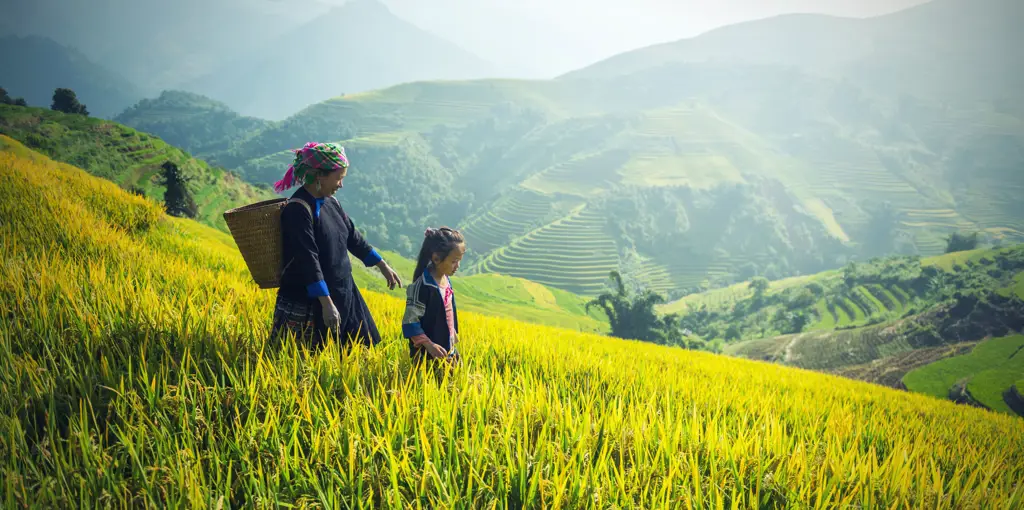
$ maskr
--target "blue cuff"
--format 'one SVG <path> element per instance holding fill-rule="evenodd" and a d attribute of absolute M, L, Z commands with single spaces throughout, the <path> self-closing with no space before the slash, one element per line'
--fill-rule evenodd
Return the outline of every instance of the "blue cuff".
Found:
<path fill-rule="evenodd" d="M 402 327 L 403 335 L 407 338 L 411 338 L 420 335 L 426 335 L 420 323 L 418 322 L 413 323 L 403 324 Z"/>
<path fill-rule="evenodd" d="M 309 297 L 313 297 L 328 296 L 329 294 L 328 289 L 324 280 L 319 281 L 314 283 L 307 286 L 306 290 Z"/>
<path fill-rule="evenodd" d="M 363 260 L 363 262 L 366 267 L 370 267 L 374 266 L 380 262 L 383 259 L 375 249 L 371 249 L 371 251 Z"/>

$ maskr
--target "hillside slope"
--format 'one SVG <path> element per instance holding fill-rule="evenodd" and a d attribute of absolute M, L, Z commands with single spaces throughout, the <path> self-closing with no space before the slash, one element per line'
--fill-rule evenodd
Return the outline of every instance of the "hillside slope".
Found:
<path fill-rule="evenodd" d="M 693 38 L 643 48 L 615 56 L 561 77 L 570 80 L 588 80 L 626 75 L 675 63 L 712 61 L 786 65 L 836 77 L 843 77 L 861 85 L 893 95 L 906 94 L 937 100 L 964 102 L 1001 100 L 1013 105 L 1018 114 L 1023 114 L 1020 91 L 1024 89 L 1024 66 L 1011 49 L 1024 46 L 1024 40 L 1016 24 L 1024 15 L 1024 5 L 1014 0 L 934 0 L 924 4 L 879 17 L 860 19 L 803 14 L 785 15 L 723 27 Z"/>
<path fill-rule="evenodd" d="M 75 91 L 79 101 L 86 105 L 91 115 L 109 119 L 142 97 L 142 93 L 136 86 L 112 71 L 91 61 L 81 53 L 43 37 L 32 36 L 24 37 L 8 36 L 0 38 L 0 67 L 3 71 L 0 83 L 13 97 L 24 97 L 30 106 L 50 108 L 55 88 L 69 88 Z"/>
<path fill-rule="evenodd" d="M 399 330 L 402 301 L 372 292 L 365 293 L 386 340 L 380 347 L 341 354 L 333 344 L 323 353 L 306 353 L 291 340 L 265 341 L 273 295 L 245 282 L 241 257 L 208 241 L 212 230 L 193 231 L 194 222 L 163 218 L 155 205 L 75 169 L 5 152 L 0 155 L 0 217 L 0 262 L 7 276 L 0 280 L 0 357 L 7 368 L 0 377 L 0 467 L 6 474 L 6 506 L 96 504 L 116 498 L 132 506 L 203 506 L 214 500 L 231 507 L 257 506 L 269 500 L 288 505 L 359 506 L 584 506 L 595 503 L 623 507 L 699 506 L 777 507 L 802 506 L 1017 507 L 1024 501 L 1018 481 L 1024 477 L 1024 424 L 1020 420 L 848 380 L 765 364 L 618 340 L 465 313 L 462 318 L 464 366 L 452 374 L 412 371 Z"/>
<path fill-rule="evenodd" d="M 1024 336 L 1017 335 L 990 339 L 975 346 L 969 353 L 932 363 L 907 373 L 902 382 L 909 390 L 929 394 L 937 397 L 958 400 L 1009 414 L 1015 413 L 1008 398 L 1015 384 L 1024 374 Z M 1016 412 L 1023 417 L 1024 413 Z"/>
<path fill-rule="evenodd" d="M 527 322 L 557 326 L 573 330 L 602 333 L 608 329 L 607 318 L 598 310 L 586 311 L 586 299 L 561 290 L 549 288 L 526 280 L 500 275 L 476 275 L 465 277 L 460 276 L 456 284 L 460 297 L 460 308 L 484 314 L 513 318 Z M 237 254 L 237 247 L 223 223 L 222 216 L 217 216 L 221 232 L 214 233 L 190 222 L 179 222 L 176 230 L 189 238 L 208 244 L 211 249 L 222 250 L 226 249 Z M 400 288 L 389 290 L 384 279 L 375 268 L 366 268 L 356 263 L 354 274 L 357 282 L 362 288 L 404 299 L 406 289 Z M 411 281 L 415 262 L 387 250 L 380 250 L 395 270 L 399 272 L 405 281 Z M 10 138 L 0 138 L 0 151 L 35 160 L 46 159 Z M 252 280 L 246 270 L 235 276 L 246 281 Z"/>
<path fill-rule="evenodd" d="M 454 44 L 402 20 L 377 0 L 355 0 L 347 2 L 276 38 L 262 43 L 229 64 L 221 66 L 209 74 L 177 87 L 219 99 L 244 114 L 274 120 L 282 119 L 310 105 L 342 94 L 359 92 L 417 80 L 478 78 L 492 74 L 491 65 Z M 323 56 L 312 60 L 303 57 L 310 55 Z"/>
<path fill-rule="evenodd" d="M 975 230 L 991 241 L 1024 242 L 1024 172 L 1024 119 L 1001 101 L 941 100 L 899 93 L 851 79 L 773 63 L 721 61 L 670 62 L 597 78 L 543 81 L 495 80 L 417 82 L 332 99 L 306 108 L 286 120 L 236 138 L 230 150 L 202 155 L 243 174 L 252 182 L 268 183 L 279 177 L 289 150 L 311 140 L 333 140 L 361 148 L 353 160 L 352 187 L 345 192 L 364 214 L 373 240 L 411 257 L 411 241 L 427 225 L 445 223 L 463 227 L 470 239 L 469 271 L 511 274 L 590 296 L 600 291 L 613 267 L 671 297 L 763 276 L 776 279 L 840 267 L 850 260 L 897 254 L 941 254 L 947 234 Z M 977 60 L 987 58 L 983 44 L 963 49 Z M 889 66 L 881 57 L 868 55 L 865 62 Z M 992 16 L 991 3 L 978 8 Z"/>
<path fill-rule="evenodd" d="M 158 97 L 144 99 L 117 115 L 113 120 L 142 132 L 158 134 L 161 139 L 194 155 L 209 154 L 230 149 L 235 141 L 270 126 L 271 122 L 258 118 L 242 116 L 223 103 L 197 94 L 174 90 L 162 91 Z"/>
<path fill-rule="evenodd" d="M 728 354 L 831 373 L 875 383 L 966 401 L 972 399 L 953 396 L 973 391 L 992 409 L 1009 412 L 1002 396 L 1024 372 L 1014 349 L 994 350 L 1003 357 L 985 354 L 996 343 L 1014 340 L 1013 335 L 1024 332 L 1024 289 L 1018 286 L 1024 279 L 1024 244 L 1011 247 L 960 252 L 926 259 L 898 258 L 849 265 L 838 271 L 774 282 L 759 292 L 754 284 L 743 284 L 687 297 L 660 308 L 661 313 L 680 313 L 683 326 L 698 336 L 727 342 L 723 350 Z"/>
<path fill-rule="evenodd" d="M 175 163 L 187 174 L 194 178 L 193 191 L 200 221 L 225 231 L 227 227 L 222 215 L 225 210 L 272 197 L 270 189 L 254 187 L 222 168 L 212 167 L 153 136 L 109 121 L 59 113 L 48 110 L 0 105 L 0 133 L 20 142 L 59 161 L 76 165 L 99 177 L 110 180 L 124 187 L 134 186 L 140 188 L 146 196 L 162 202 L 165 189 L 156 182 L 162 164 L 168 161 Z"/>

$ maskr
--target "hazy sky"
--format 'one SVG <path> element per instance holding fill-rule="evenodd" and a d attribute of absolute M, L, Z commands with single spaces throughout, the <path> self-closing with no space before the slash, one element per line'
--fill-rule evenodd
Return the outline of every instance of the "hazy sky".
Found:
<path fill-rule="evenodd" d="M 559 74 L 624 51 L 657 43 L 687 38 L 720 26 L 787 13 L 821 13 L 841 16 L 862 17 L 884 14 L 922 3 L 927 0 L 382 0 L 397 14 L 420 27 L 439 34 L 488 59 L 505 62 L 531 74 L 548 75 Z M 343 4 L 344 0 L 324 0 Z"/>
<path fill-rule="evenodd" d="M 864 17 L 896 11 L 928 0 L 380 0 L 395 14 L 421 28 L 445 38 L 491 62 L 507 76 L 546 78 L 569 72 L 618 53 L 658 43 L 688 38 L 720 26 L 787 13 L 820 13 L 843 16 Z M 270 24 L 298 24 L 331 7 L 358 0 L 0 0 L 0 10 L 13 19 L 0 20 L 0 32 L 40 33 L 78 47 L 94 59 L 118 61 L 136 37 L 146 37 L 160 43 L 161 54 L 153 57 L 158 65 L 167 54 L 192 55 L 192 59 L 205 48 L 224 48 L 219 42 L 234 40 L 241 49 L 250 46 L 254 38 L 273 36 Z M 130 18 L 167 20 L 166 24 L 133 22 Z M 147 69 L 143 74 L 152 76 L 156 71 Z"/>

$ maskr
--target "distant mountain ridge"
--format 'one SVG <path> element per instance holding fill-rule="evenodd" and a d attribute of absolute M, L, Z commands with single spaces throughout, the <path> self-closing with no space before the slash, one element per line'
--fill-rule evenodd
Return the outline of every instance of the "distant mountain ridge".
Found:
<path fill-rule="evenodd" d="M 199 93 L 224 102 L 240 113 L 273 120 L 282 119 L 306 107 L 337 96 L 376 89 L 406 82 L 425 80 L 483 78 L 493 71 L 493 66 L 452 43 L 418 28 L 395 16 L 387 7 L 376 0 L 356 0 L 335 8 L 307 23 L 265 43 L 241 58 L 179 88 Z"/>
<path fill-rule="evenodd" d="M 327 10 L 322 4 L 313 0 L 289 0 L 285 2 L 274 0 L 177 0 L 170 2 L 155 0 L 105 0 L 94 2 L 81 2 L 61 0 L 10 1 L 4 12 L 14 21 L 3 33 L 42 35 L 78 49 L 92 60 L 122 74 L 150 95 L 208 73 L 228 59 L 262 41 L 279 35 Z"/>
<path fill-rule="evenodd" d="M 673 63 L 718 61 L 797 66 L 805 70 L 848 79 L 889 94 L 906 94 L 939 100 L 981 101 L 1007 97 L 1017 97 L 1024 88 L 1024 60 L 1016 57 L 1014 48 L 1024 47 L 1024 35 L 1019 29 L 1020 20 L 1024 18 L 1024 3 L 1013 0 L 936 0 L 898 12 L 873 18 L 858 19 L 806 14 L 785 15 L 723 27 L 695 37 L 627 52 L 564 75 L 562 79 L 593 79 L 620 76 Z"/>

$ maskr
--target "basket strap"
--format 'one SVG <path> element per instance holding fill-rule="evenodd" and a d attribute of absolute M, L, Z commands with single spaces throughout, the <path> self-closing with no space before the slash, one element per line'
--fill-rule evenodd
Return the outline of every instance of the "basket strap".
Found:
<path fill-rule="evenodd" d="M 307 202 L 301 199 L 292 199 L 290 198 L 286 200 L 285 205 L 286 206 L 290 203 L 295 202 L 300 203 L 309 213 L 311 217 L 311 221 L 315 221 L 311 207 Z M 280 271 L 280 275 L 283 276 L 288 267 L 294 262 L 294 257 L 282 266 Z"/>
<path fill-rule="evenodd" d="M 286 200 L 285 206 L 290 203 L 296 202 L 302 204 L 307 210 L 308 213 L 309 211 L 311 218 L 313 215 L 313 213 L 311 208 L 309 204 L 305 201 L 301 199 L 292 199 L 290 198 Z"/>

